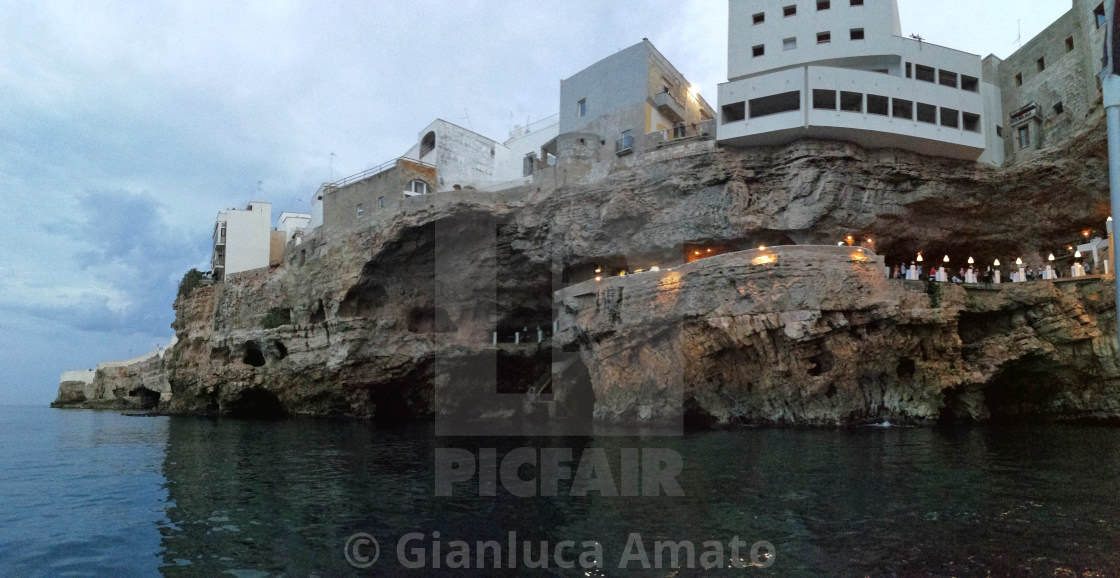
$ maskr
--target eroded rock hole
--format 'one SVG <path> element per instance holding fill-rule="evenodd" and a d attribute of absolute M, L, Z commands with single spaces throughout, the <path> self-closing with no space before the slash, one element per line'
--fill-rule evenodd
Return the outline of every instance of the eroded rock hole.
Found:
<path fill-rule="evenodd" d="M 808 375 L 814 377 L 826 374 L 833 369 L 835 362 L 834 357 L 827 348 L 822 347 L 820 352 L 809 359 L 809 361 L 812 365 L 807 371 Z"/>
<path fill-rule="evenodd" d="M 262 388 L 251 388 L 241 392 L 237 398 L 227 403 L 224 408 L 224 413 L 231 417 L 246 419 L 276 419 L 285 417 L 288 413 L 279 398 L 272 392 Z"/>
<path fill-rule="evenodd" d="M 322 299 L 317 300 L 317 308 L 312 311 L 310 318 L 310 323 L 315 324 L 319 323 L 324 322 L 326 317 L 325 310 Z"/>
<path fill-rule="evenodd" d="M 250 341 L 245 344 L 245 353 L 242 361 L 245 363 L 254 367 L 260 367 L 266 364 L 265 357 L 259 345 L 254 341 Z"/>
<path fill-rule="evenodd" d="M 916 371 L 916 366 L 914 360 L 905 357 L 900 359 L 896 368 L 896 374 L 900 381 L 909 381 L 913 379 Z"/>
<path fill-rule="evenodd" d="M 408 321 L 408 331 L 412 333 L 445 333 L 457 331 L 456 325 L 451 320 L 446 310 L 440 307 L 415 307 L 409 312 Z"/>

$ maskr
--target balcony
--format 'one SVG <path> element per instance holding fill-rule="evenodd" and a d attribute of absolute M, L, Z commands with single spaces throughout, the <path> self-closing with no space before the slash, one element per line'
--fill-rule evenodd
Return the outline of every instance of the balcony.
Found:
<path fill-rule="evenodd" d="M 676 122 L 681 122 L 685 121 L 685 108 L 670 92 L 661 92 L 654 96 L 653 102 L 659 111 L 670 120 Z"/>
<path fill-rule="evenodd" d="M 621 156 L 633 153 L 634 136 L 630 135 L 626 135 L 616 141 L 616 155 Z"/>
<path fill-rule="evenodd" d="M 1037 118 L 1041 120 L 1040 108 L 1037 103 L 1032 102 L 1020 109 L 1010 115 L 1010 123 L 1016 126 Z"/>

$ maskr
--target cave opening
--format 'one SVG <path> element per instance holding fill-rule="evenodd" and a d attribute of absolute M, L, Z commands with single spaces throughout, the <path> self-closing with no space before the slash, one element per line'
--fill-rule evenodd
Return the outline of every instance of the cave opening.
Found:
<path fill-rule="evenodd" d="M 312 312 L 309 320 L 311 324 L 316 324 L 325 321 L 326 317 L 324 305 L 322 299 L 317 299 L 317 306 Z"/>
<path fill-rule="evenodd" d="M 258 344 L 254 341 L 248 341 L 245 345 L 245 353 L 243 359 L 244 363 L 254 367 L 260 367 L 264 365 L 266 361 L 263 352 Z"/>
<path fill-rule="evenodd" d="M 280 419 L 286 417 L 288 413 L 286 409 L 275 393 L 262 388 L 254 387 L 243 391 L 235 399 L 225 404 L 224 412 L 227 416 L 242 419 Z"/>
<path fill-rule="evenodd" d="M 457 331 L 457 327 L 443 307 L 430 306 L 414 307 L 408 313 L 407 330 L 411 333 L 448 333 Z"/>
<path fill-rule="evenodd" d="M 138 401 L 139 408 L 145 410 L 151 410 L 157 408 L 160 398 L 160 393 L 144 387 L 140 387 L 134 394 Z"/>
<path fill-rule="evenodd" d="M 271 343 L 271 348 L 277 360 L 281 360 L 287 357 L 288 351 L 285 345 L 281 341 L 277 340 L 273 340 Z"/>

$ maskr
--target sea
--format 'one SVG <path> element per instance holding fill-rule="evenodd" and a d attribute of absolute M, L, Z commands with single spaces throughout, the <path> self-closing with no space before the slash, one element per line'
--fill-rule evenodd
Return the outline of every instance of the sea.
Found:
<path fill-rule="evenodd" d="M 367 422 L 296 419 L 277 421 L 128 416 L 117 412 L 0 406 L 0 576 L 277 576 L 422 575 L 689 576 L 696 575 L 857 576 L 1120 576 L 1120 427 L 1048 424 L 945 428 L 871 427 L 848 429 L 737 429 L 670 436 L 564 436 L 521 438 L 442 438 L 429 423 L 381 428 Z M 649 450 L 651 455 L 677 455 L 679 491 L 655 484 L 649 496 L 644 477 L 626 479 L 627 458 Z M 573 455 L 571 467 L 544 471 L 550 447 Z M 505 480 L 530 480 L 531 496 Z M 455 471 L 450 493 L 436 485 Z M 498 472 L 495 483 L 478 481 L 484 471 Z M 452 450 L 459 470 L 447 469 Z"/>

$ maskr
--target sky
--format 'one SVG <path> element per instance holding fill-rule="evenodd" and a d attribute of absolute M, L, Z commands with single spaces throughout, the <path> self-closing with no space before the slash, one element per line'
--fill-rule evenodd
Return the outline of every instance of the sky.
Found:
<path fill-rule="evenodd" d="M 0 205 L 10 217 L 0 233 L 0 404 L 45 404 L 54 399 L 62 370 L 92 368 L 97 362 L 135 357 L 170 341 L 176 285 L 189 268 L 209 269 L 210 237 L 216 212 L 257 200 L 272 201 L 274 218 L 282 211 L 309 212 L 309 199 L 321 183 L 361 171 L 405 153 L 429 122 L 440 117 L 502 142 L 514 125 L 557 113 L 560 80 L 646 37 L 715 105 L 717 84 L 726 81 L 727 3 L 723 0 L 568 0 L 560 3 L 499 0 L 446 0 L 174 2 L 17 0 L 6 3 L 0 21 Z M 903 35 L 917 33 L 930 42 L 978 54 L 1005 57 L 1015 50 L 1017 36 L 1027 41 L 1071 7 L 1069 0 L 899 0 Z"/>

